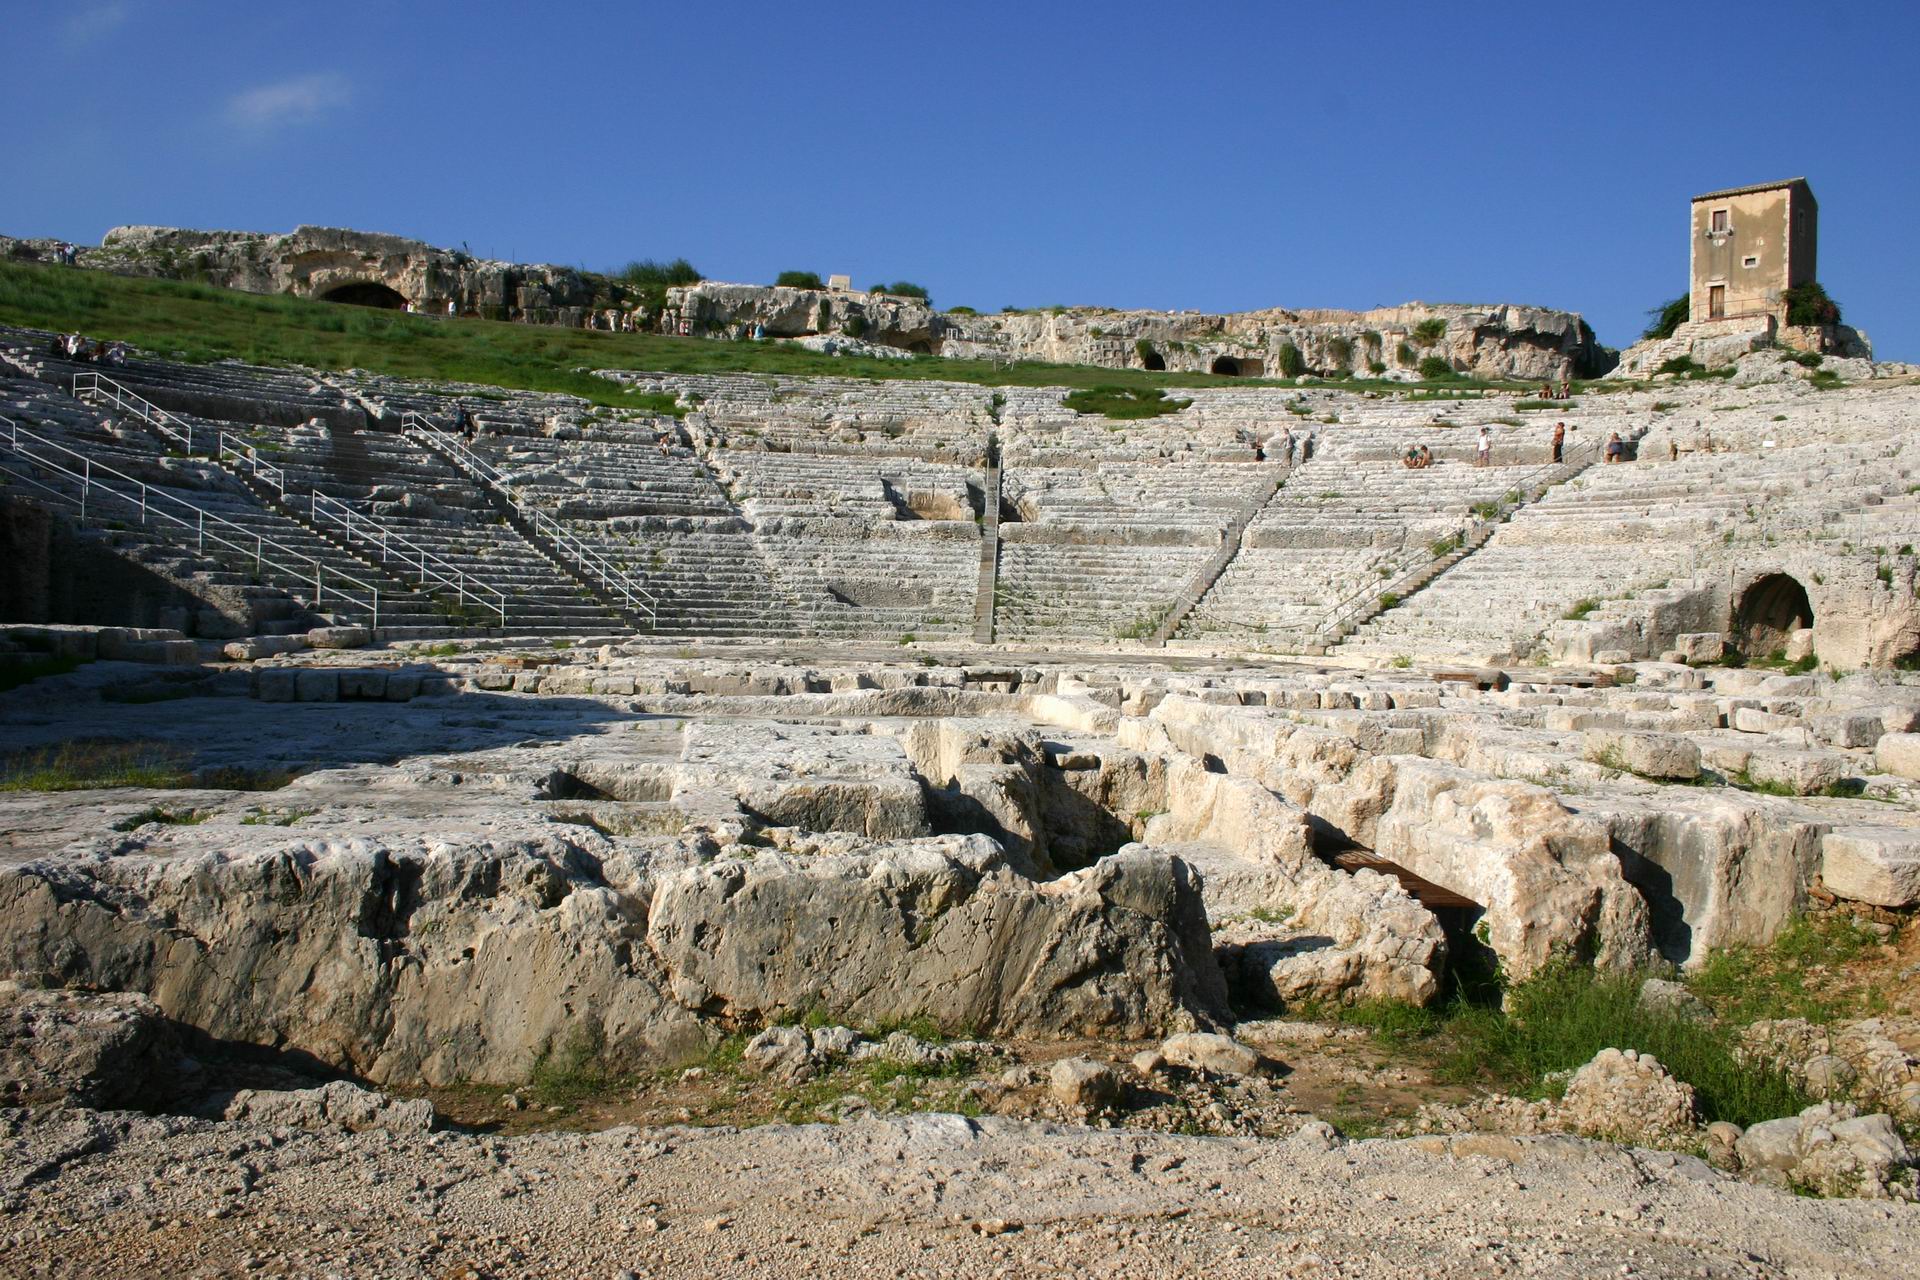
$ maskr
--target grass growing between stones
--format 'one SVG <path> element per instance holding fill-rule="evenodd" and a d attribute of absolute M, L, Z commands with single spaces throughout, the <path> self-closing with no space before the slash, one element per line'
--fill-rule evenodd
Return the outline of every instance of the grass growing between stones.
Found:
<path fill-rule="evenodd" d="M 164 743 L 78 740 L 15 754 L 0 760 L 0 790 L 49 792 L 120 787 L 179 788 L 194 785 L 186 751 Z"/>
<path fill-rule="evenodd" d="M 1848 978 L 1847 969 L 1867 956 L 1880 939 L 1849 916 L 1800 917 L 1766 947 L 1737 946 L 1715 951 L 1688 980 L 1688 986 L 1724 1020 L 1740 1024 L 1790 1017 L 1825 1025 L 1859 1014 L 1880 1012 L 1886 1005 L 1885 989 L 1875 984 L 1862 985 Z"/>
<path fill-rule="evenodd" d="M 0 664 L 0 694 L 47 676 L 68 674 L 76 670 L 80 664 L 78 659 L 65 656 L 45 656 L 22 661 Z"/>
<path fill-rule="evenodd" d="M 191 768 L 192 753 L 174 744 L 151 741 L 132 742 L 85 739 L 0 757 L 0 791 L 54 792 L 129 787 L 157 789 L 199 788 L 240 791 L 270 791 L 285 787 L 298 773 L 284 768 L 221 767 L 196 771 Z"/>
<path fill-rule="evenodd" d="M 1549 1096 L 1564 1087 L 1565 1077 L 1608 1047 L 1652 1053 L 1675 1077 L 1694 1086 L 1704 1120 L 1730 1120 L 1743 1126 L 1799 1111 L 1811 1101 L 1783 1072 L 1770 1064 L 1743 1061 L 1736 1055 L 1734 1033 L 1725 1023 L 1710 1023 L 1640 1003 L 1639 990 L 1648 975 L 1641 972 L 1604 973 L 1569 963 L 1558 963 L 1510 989 L 1505 1011 L 1479 1006 L 1458 1006 L 1447 1019 L 1448 1048 L 1442 1073 L 1460 1081 L 1484 1081 L 1525 1096 Z"/>

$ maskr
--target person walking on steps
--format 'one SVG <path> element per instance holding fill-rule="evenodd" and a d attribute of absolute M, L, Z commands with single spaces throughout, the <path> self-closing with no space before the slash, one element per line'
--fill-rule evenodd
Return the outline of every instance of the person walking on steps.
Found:
<path fill-rule="evenodd" d="M 1490 466 L 1491 456 L 1491 441 L 1489 429 L 1486 425 L 1481 425 L 1476 443 L 1475 466 L 1484 468 Z"/>
<path fill-rule="evenodd" d="M 1563 461 L 1563 449 L 1566 431 L 1565 423 L 1561 421 L 1556 423 L 1552 436 L 1551 461 L 1557 465 Z"/>

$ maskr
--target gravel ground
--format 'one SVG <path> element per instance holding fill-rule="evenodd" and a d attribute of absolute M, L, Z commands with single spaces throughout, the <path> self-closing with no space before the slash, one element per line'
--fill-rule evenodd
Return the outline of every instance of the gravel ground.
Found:
<path fill-rule="evenodd" d="M 1827 1276 L 1920 1276 L 1920 1206 L 1800 1198 L 1721 1177 L 1695 1159 L 1560 1138 L 1464 1137 L 1342 1143 L 1317 1124 L 1283 1141 L 1187 1137 L 932 1115 L 824 1126 L 638 1130 L 520 1136 L 320 1131 L 80 1110 L 0 1111 L 0 1274 L 11 1276 L 649 1277 L 798 1275 L 967 1277 L 1072 1274 L 1123 1276 Z"/>

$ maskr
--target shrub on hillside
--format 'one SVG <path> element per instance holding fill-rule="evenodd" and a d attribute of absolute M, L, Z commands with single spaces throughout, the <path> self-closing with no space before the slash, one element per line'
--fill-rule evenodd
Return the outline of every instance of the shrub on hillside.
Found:
<path fill-rule="evenodd" d="M 782 271 L 774 283 L 778 287 L 819 290 L 825 287 L 823 280 L 815 271 Z"/>
<path fill-rule="evenodd" d="M 1656 340 L 1669 338 L 1681 324 L 1686 323 L 1690 317 L 1690 295 L 1685 294 L 1649 311 L 1650 323 L 1641 336 L 1646 340 Z"/>
<path fill-rule="evenodd" d="M 1420 322 L 1413 327 L 1412 334 L 1414 341 L 1423 347 L 1432 346 L 1444 336 L 1447 326 L 1446 319 L 1435 317 Z"/>
<path fill-rule="evenodd" d="M 1353 349 L 1351 340 L 1342 336 L 1337 336 L 1329 341 L 1327 349 L 1329 357 L 1337 369 L 1346 370 L 1351 368 Z"/>
<path fill-rule="evenodd" d="M 1397 346 L 1395 354 L 1397 363 L 1402 366 L 1409 366 L 1415 364 L 1417 357 L 1417 353 L 1409 343 L 1402 341 Z"/>
<path fill-rule="evenodd" d="M 899 281 L 889 284 L 875 284 L 869 291 L 873 293 L 915 298 L 924 302 L 931 306 L 931 298 L 927 289 L 920 285 L 906 281 Z"/>
<path fill-rule="evenodd" d="M 1418 366 L 1418 374 L 1422 380 L 1433 381 L 1450 379 L 1455 376 L 1455 370 L 1446 358 L 1438 356 L 1431 356 L 1420 359 Z"/>
<path fill-rule="evenodd" d="M 1298 377 L 1305 373 L 1306 367 L 1304 358 L 1297 346 L 1289 342 L 1281 345 L 1276 354 L 1276 362 L 1280 373 L 1286 377 Z"/>
<path fill-rule="evenodd" d="M 632 260 L 614 274 L 620 282 L 637 287 L 659 286 L 663 288 L 689 285 L 702 281 L 705 277 L 683 256 L 665 263 L 650 259 Z"/>
<path fill-rule="evenodd" d="M 1821 284 L 1816 281 L 1791 287 L 1784 291 L 1782 297 L 1787 306 L 1787 323 L 1796 326 L 1831 325 L 1840 323 L 1841 313 L 1839 306 L 1829 297 Z"/>

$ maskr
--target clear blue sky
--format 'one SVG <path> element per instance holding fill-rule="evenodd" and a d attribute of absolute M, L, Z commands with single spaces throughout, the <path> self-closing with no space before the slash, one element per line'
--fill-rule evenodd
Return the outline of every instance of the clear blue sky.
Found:
<path fill-rule="evenodd" d="M 939 305 L 1096 304 L 1208 310 L 1506 300 L 1577 309 L 1615 346 L 1636 337 L 1646 309 L 1686 289 L 1688 196 L 1712 188 L 1806 174 L 1821 201 L 1820 277 L 1885 358 L 1920 359 L 1919 129 L 1920 3 L 1579 5 L 1047 3 L 868 4 L 415 2 L 221 3 L 199 0 L 10 1 L 0 55 L 0 104 L 10 125 L 0 231 L 96 241 L 110 225 L 137 222 L 282 231 L 306 222 L 382 230 L 505 257 L 607 268 L 632 258 L 686 256 L 712 278 L 765 282 L 789 267 L 927 284 Z"/>

